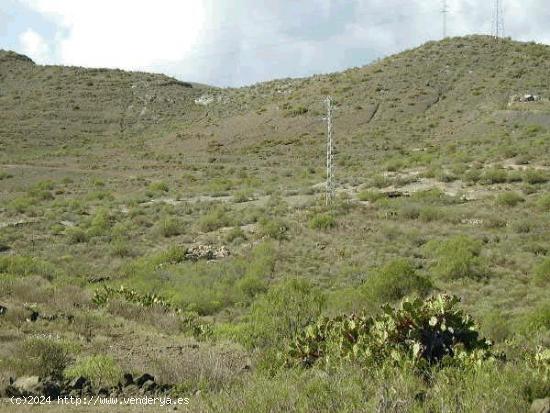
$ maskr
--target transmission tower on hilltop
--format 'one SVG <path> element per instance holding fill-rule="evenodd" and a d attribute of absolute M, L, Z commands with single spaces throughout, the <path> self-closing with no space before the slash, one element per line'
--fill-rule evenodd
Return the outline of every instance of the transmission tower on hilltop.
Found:
<path fill-rule="evenodd" d="M 447 0 L 443 0 L 442 8 L 441 13 L 442 13 L 443 25 L 443 39 L 447 38 L 447 17 L 448 13 Z"/>
<path fill-rule="evenodd" d="M 493 23 L 492 34 L 495 39 L 498 39 L 504 36 L 504 25 L 503 4 L 503 0 L 495 0 L 494 8 L 493 15 L 494 13 L 493 19 Z"/>
<path fill-rule="evenodd" d="M 326 97 L 327 113 L 327 137 L 326 160 L 326 189 L 325 200 L 327 206 L 331 204 L 335 194 L 334 173 L 334 148 L 333 144 L 332 121 L 332 100 L 330 96 Z"/>

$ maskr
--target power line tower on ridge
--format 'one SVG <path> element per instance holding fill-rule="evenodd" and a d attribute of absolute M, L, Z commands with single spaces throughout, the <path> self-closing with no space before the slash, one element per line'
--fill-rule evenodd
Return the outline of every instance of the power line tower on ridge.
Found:
<path fill-rule="evenodd" d="M 494 13 L 493 20 L 493 27 L 492 32 L 494 39 L 498 39 L 504 36 L 504 23 L 503 4 L 503 0 L 495 0 L 494 8 L 493 15 Z"/>
<path fill-rule="evenodd" d="M 443 0 L 442 8 L 441 13 L 442 13 L 443 25 L 443 39 L 447 38 L 447 17 L 448 13 L 447 0 Z"/>
<path fill-rule="evenodd" d="M 335 193 L 334 174 L 334 149 L 333 142 L 332 119 L 332 99 L 329 95 L 326 99 L 327 111 L 327 137 L 326 160 L 326 188 L 325 201 L 327 206 L 331 204 L 334 198 Z"/>

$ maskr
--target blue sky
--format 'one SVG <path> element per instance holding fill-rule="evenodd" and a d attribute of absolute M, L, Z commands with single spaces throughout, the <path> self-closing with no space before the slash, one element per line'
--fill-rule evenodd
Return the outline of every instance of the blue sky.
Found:
<path fill-rule="evenodd" d="M 316 73 L 324 73 L 367 64 L 375 59 L 442 37 L 442 1 L 437 0 L 86 0 L 0 0 L 0 47 L 28 55 L 39 64 L 58 64 L 162 72 L 180 79 L 222 86 L 238 86 L 276 78 L 307 76 Z M 547 0 L 503 0 L 505 35 L 518 40 L 529 40 L 550 44 L 550 6 Z M 479 33 L 490 34 L 494 12 L 492 0 L 448 0 L 448 34 L 452 36 Z"/>

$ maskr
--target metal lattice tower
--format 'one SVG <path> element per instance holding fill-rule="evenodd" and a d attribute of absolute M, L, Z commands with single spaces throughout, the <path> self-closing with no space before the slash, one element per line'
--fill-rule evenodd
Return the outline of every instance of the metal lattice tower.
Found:
<path fill-rule="evenodd" d="M 503 4 L 503 0 L 495 0 L 494 11 L 493 24 L 492 33 L 495 39 L 498 39 L 504 36 L 504 25 Z"/>
<path fill-rule="evenodd" d="M 447 17 L 448 13 L 447 0 L 443 0 L 442 9 L 441 11 L 443 20 L 443 39 L 447 38 Z"/>
<path fill-rule="evenodd" d="M 333 142 L 332 119 L 332 100 L 329 95 L 326 100 L 327 110 L 327 137 L 326 160 L 326 205 L 331 204 L 335 194 L 334 173 L 334 149 Z"/>

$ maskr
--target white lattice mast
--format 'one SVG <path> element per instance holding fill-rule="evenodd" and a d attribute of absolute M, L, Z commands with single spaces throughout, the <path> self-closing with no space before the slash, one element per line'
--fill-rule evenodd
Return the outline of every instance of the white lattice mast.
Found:
<path fill-rule="evenodd" d="M 327 206 L 331 204 L 335 194 L 334 173 L 334 149 L 333 142 L 332 119 L 332 100 L 329 95 L 326 100 L 327 110 L 327 137 L 326 160 L 326 204 Z"/>
<path fill-rule="evenodd" d="M 448 13 L 447 0 L 443 0 L 442 8 L 441 12 L 442 14 L 443 26 L 443 39 L 447 38 L 447 15 Z"/>
<path fill-rule="evenodd" d="M 493 33 L 493 38 L 498 39 L 504 36 L 504 27 L 503 4 L 503 0 L 495 0 L 494 10 Z"/>

